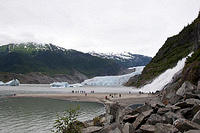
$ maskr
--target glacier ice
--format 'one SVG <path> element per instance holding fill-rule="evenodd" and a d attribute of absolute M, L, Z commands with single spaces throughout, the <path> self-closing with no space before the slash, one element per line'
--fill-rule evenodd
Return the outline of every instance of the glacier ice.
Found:
<path fill-rule="evenodd" d="M 129 80 L 129 78 L 133 77 L 133 76 L 141 74 L 142 70 L 143 70 L 144 66 L 138 66 L 140 67 L 135 67 L 135 71 L 129 74 L 122 75 L 116 76 L 98 76 L 91 79 L 88 79 L 81 83 L 82 85 L 95 86 L 121 86 Z"/>
<path fill-rule="evenodd" d="M 69 87 L 82 87 L 83 85 L 79 83 L 75 83 L 77 84 L 69 84 Z"/>
<path fill-rule="evenodd" d="M 2 82 L 2 85 L 5 86 L 19 86 L 20 83 L 18 79 L 14 79 L 10 81 L 5 83 Z M 0 82 L 0 84 L 1 84 L 1 83 Z"/>
<path fill-rule="evenodd" d="M 0 81 L 0 86 L 4 86 L 4 82 Z"/>
<path fill-rule="evenodd" d="M 64 88 L 69 86 L 68 82 L 54 82 L 49 85 L 53 88 Z"/>

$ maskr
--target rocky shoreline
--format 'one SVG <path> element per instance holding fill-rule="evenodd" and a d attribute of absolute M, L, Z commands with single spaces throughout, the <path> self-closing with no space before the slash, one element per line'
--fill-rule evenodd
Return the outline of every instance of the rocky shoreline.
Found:
<path fill-rule="evenodd" d="M 83 129 L 83 133 L 180 133 L 184 132 L 189 133 L 200 133 L 200 81 L 197 86 L 196 86 L 187 81 L 181 85 L 179 89 L 171 91 L 167 91 L 167 87 L 161 91 L 153 94 L 158 98 L 146 101 L 145 104 L 136 108 L 132 108 L 123 106 L 118 102 L 114 102 L 106 103 L 106 112 L 105 116 L 101 117 L 99 121 L 99 125 L 91 125 L 88 127 Z"/>

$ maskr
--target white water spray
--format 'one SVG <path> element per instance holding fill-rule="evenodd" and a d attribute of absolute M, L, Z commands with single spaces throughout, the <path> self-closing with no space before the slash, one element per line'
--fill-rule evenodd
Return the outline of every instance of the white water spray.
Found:
<path fill-rule="evenodd" d="M 162 90 L 164 87 L 165 86 L 169 83 L 170 83 L 175 73 L 176 73 L 182 69 L 184 68 L 185 62 L 187 57 L 183 58 L 183 59 L 178 61 L 177 65 L 173 68 L 167 70 L 156 78 L 157 79 L 154 79 L 152 83 L 146 85 L 139 89 L 139 91 L 146 93 L 150 92 L 154 92 Z M 189 56 L 191 56 L 192 53 L 188 55 Z"/>

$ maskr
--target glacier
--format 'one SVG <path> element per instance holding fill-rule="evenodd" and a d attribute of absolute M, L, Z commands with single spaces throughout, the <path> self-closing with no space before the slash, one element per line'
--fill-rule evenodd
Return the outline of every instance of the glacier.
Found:
<path fill-rule="evenodd" d="M 135 69 L 135 71 L 129 74 L 122 75 L 116 76 L 99 76 L 89 79 L 86 80 L 81 83 L 82 85 L 95 86 L 121 86 L 125 83 L 132 77 L 136 75 L 137 75 L 141 74 L 142 70 L 143 70 L 144 66 L 137 66 L 139 67 L 134 67 Z"/>
<path fill-rule="evenodd" d="M 160 75 L 151 82 L 151 83 L 144 86 L 140 88 L 139 87 L 139 91 L 146 93 L 159 91 L 163 89 L 166 85 L 172 81 L 174 75 L 178 72 L 184 68 L 185 62 L 187 57 L 190 56 L 191 56 L 192 53 L 190 54 L 186 57 L 178 61 L 176 66 L 172 68 L 167 70 Z"/>

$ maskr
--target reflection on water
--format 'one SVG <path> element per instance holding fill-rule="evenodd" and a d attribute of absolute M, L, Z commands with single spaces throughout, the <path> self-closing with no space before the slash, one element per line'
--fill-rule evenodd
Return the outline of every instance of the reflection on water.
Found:
<path fill-rule="evenodd" d="M 56 113 L 61 114 L 67 109 L 72 106 L 76 105 L 80 106 L 80 114 L 78 118 L 78 119 L 82 121 L 91 119 L 95 117 L 104 113 L 105 111 L 103 104 L 98 103 L 84 102 L 76 102 L 61 100 L 52 99 L 44 98 L 1 98 L 0 101 L 0 132 L 3 133 L 49 133 L 50 131 L 53 126 L 54 121 L 56 118 Z"/>

